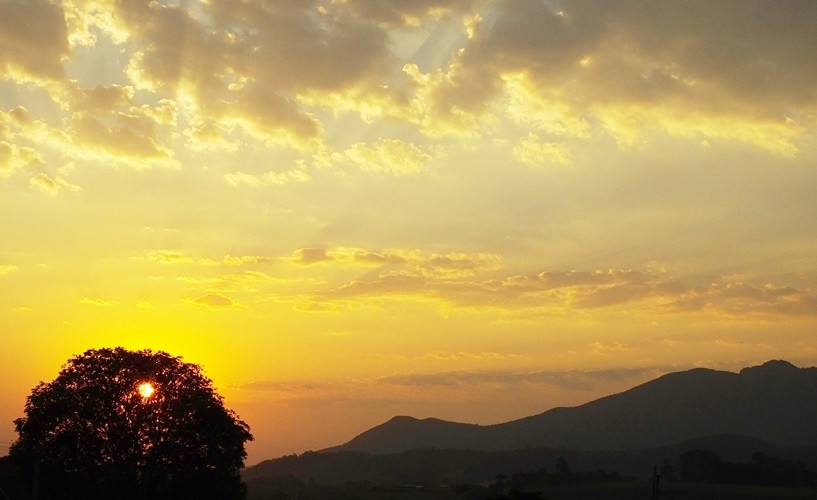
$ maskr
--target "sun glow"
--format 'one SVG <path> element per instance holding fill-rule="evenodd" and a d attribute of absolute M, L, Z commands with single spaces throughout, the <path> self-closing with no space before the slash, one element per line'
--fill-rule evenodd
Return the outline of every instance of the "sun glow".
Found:
<path fill-rule="evenodd" d="M 153 396 L 155 392 L 154 386 L 151 383 L 147 382 L 139 385 L 137 389 L 139 393 L 143 399 L 147 399 Z"/>

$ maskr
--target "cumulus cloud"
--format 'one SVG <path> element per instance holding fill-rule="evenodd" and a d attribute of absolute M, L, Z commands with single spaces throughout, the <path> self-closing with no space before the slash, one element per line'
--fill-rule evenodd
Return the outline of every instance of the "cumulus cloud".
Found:
<path fill-rule="evenodd" d="M 41 155 L 33 148 L 26 146 L 22 146 L 11 142 L 4 141 L 2 135 L 0 135 L 0 178 L 10 176 L 15 173 L 28 168 L 40 166 L 44 163 Z M 1 127 L 3 122 L 0 122 Z M 0 128 L 1 133 L 3 128 Z"/>
<path fill-rule="evenodd" d="M 370 22 L 344 13 L 349 10 L 345 5 L 320 6 L 315 2 L 289 3 L 279 6 L 265 2 L 222 0 L 201 5 L 197 11 L 154 3 L 149 4 L 125 3 L 107 8 L 110 17 L 127 31 L 127 40 L 143 48 L 132 56 L 127 72 L 136 88 L 174 95 L 185 94 L 192 98 L 200 117 L 231 124 L 267 140 L 306 143 L 318 137 L 321 125 L 293 96 L 316 90 L 331 92 L 359 85 L 375 85 L 385 69 L 388 56 L 385 30 L 374 26 Z"/>
<path fill-rule="evenodd" d="M 13 150 L 12 145 L 4 141 L 0 143 L 0 172 L 11 170 L 10 166 L 12 158 Z"/>
<path fill-rule="evenodd" d="M 803 120 L 814 110 L 817 97 L 810 82 L 817 76 L 817 65 L 804 47 L 813 46 L 817 39 L 815 8 L 812 2 L 790 2 L 772 9 L 764 2 L 688 2 L 659 5 L 648 1 L 572 2 L 561 4 L 507 0 L 493 3 L 493 9 L 476 29 L 472 39 L 447 69 L 424 74 L 410 68 L 425 104 L 424 121 L 457 121 L 468 127 L 468 116 L 481 117 L 489 106 L 523 123 L 535 120 L 550 133 L 586 135 L 588 118 L 626 144 L 657 129 L 672 135 L 712 137 L 748 142 L 782 154 L 793 154 L 797 149 L 793 142 L 801 129 L 786 124 L 785 117 L 795 109 Z M 550 116 L 538 117 L 536 102 L 557 102 Z M 520 100 L 534 105 L 528 119 L 519 110 Z"/>
<path fill-rule="evenodd" d="M 70 54 L 64 13 L 60 4 L 46 0 L 32 0 L 30 1 L 13 1 L 0 3 L 0 74 L 21 82 L 41 82 L 58 81 L 65 78 L 63 62 Z"/>
<path fill-rule="evenodd" d="M 95 153 L 108 154 L 115 157 L 133 158 L 132 164 L 138 167 L 146 164 L 139 163 L 139 159 L 152 160 L 170 159 L 173 155 L 168 148 L 157 141 L 154 121 L 143 116 L 121 113 L 116 114 L 107 119 L 83 113 L 76 113 L 72 119 L 71 124 L 75 146 L 88 145 L 95 148 Z"/>
<path fill-rule="evenodd" d="M 409 121 L 428 137 L 483 137 L 509 122 L 522 128 L 510 153 L 519 163 L 571 165 L 573 158 L 565 140 L 585 140 L 606 133 L 622 147 L 634 147 L 661 133 L 709 144 L 721 140 L 749 143 L 787 157 L 799 153 L 801 136 L 814 122 L 817 94 L 812 85 L 817 73 L 809 48 L 817 43 L 814 3 L 794 0 L 772 8 L 762 2 L 686 2 L 660 6 L 641 0 L 554 3 L 519 0 L 423 0 L 414 2 L 366 0 L 283 2 L 228 0 L 198 3 L 67 1 L 38 1 L 0 4 L 0 70 L 17 83 L 35 83 L 46 89 L 65 115 L 59 119 L 36 117 L 41 130 L 28 147 L 0 135 L 0 176 L 24 163 L 24 148 L 45 143 L 70 157 L 139 168 L 178 165 L 174 127 L 180 127 L 192 150 L 236 151 L 246 142 L 319 150 L 327 147 L 326 125 L 350 110 L 368 124 L 381 119 Z M 407 175 L 425 171 L 441 149 L 404 139 L 415 135 L 331 145 L 331 161 L 379 174 Z M 83 47 L 103 51 L 100 38 L 113 45 L 122 78 L 90 83 L 65 77 L 66 63 L 84 55 Z M 223 177 L 230 185 L 256 187 L 308 181 L 305 168 L 254 174 L 233 171 Z M 425 36 L 430 44 L 455 32 L 441 58 L 429 64 L 414 45 Z"/>

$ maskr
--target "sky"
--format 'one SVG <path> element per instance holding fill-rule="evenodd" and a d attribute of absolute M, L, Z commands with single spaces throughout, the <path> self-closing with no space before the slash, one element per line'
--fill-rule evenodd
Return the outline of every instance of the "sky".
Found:
<path fill-rule="evenodd" d="M 53 380 L 64 362 L 87 349 L 118 346 L 165 351 L 202 366 L 226 402 L 253 430 L 247 463 L 340 444 L 397 414 L 491 425 L 628 389 L 667 372 L 702 366 L 733 371 L 777 358 L 803 366 L 817 365 L 817 1 L 264 0 L 111 1 L 105 0 L 0 0 L 0 381 L 0 456 L 16 437 L 12 421 L 22 415 L 26 397 L 38 382 Z"/>

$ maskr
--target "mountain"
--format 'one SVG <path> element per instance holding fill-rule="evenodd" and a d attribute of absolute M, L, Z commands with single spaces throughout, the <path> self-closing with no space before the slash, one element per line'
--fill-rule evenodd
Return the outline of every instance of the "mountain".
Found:
<path fill-rule="evenodd" d="M 799 368 L 786 361 L 777 360 L 744 369 L 737 373 L 700 368 L 668 374 L 621 393 L 601 398 L 577 407 L 552 409 L 540 414 L 500 424 L 484 426 L 400 416 L 364 432 L 345 444 L 328 449 L 323 452 L 356 451 L 376 454 L 395 453 L 413 449 L 430 448 L 492 451 L 539 447 L 562 448 L 577 450 L 622 450 L 656 448 L 711 435 L 739 435 L 764 441 L 774 445 L 793 447 L 817 442 L 817 368 Z"/>

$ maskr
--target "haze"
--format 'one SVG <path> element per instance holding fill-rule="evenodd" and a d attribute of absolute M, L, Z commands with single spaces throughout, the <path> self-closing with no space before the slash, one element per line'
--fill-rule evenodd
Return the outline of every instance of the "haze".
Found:
<path fill-rule="evenodd" d="M 255 435 L 247 462 L 336 445 L 397 414 L 486 424 L 505 421 L 622 390 L 665 372 L 697 366 L 734 369 L 777 358 L 812 367 L 817 361 L 817 195 L 817 6 L 816 2 L 433 0 L 240 0 L 121 2 L 98 0 L 0 1 L 0 381 L 0 455 L 4 454 L 31 387 L 55 377 L 62 362 L 86 349 L 117 346 L 163 350 L 200 365 Z"/>

